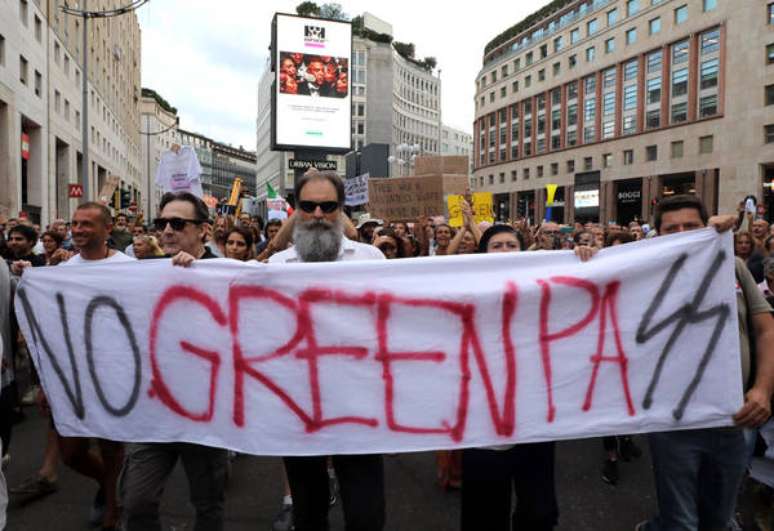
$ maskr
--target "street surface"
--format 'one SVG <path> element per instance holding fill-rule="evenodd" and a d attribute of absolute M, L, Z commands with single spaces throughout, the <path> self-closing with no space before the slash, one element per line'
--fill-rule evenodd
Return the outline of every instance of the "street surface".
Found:
<path fill-rule="evenodd" d="M 616 488 L 601 481 L 600 473 L 603 456 L 601 440 L 595 439 L 559 443 L 557 447 L 557 485 L 560 508 L 560 531 L 609 531 L 630 530 L 655 509 L 655 495 L 645 439 L 637 436 L 637 441 L 646 453 L 639 461 L 620 465 L 621 480 Z M 435 484 L 435 456 L 431 453 L 385 456 L 387 491 L 387 531 L 417 530 L 450 531 L 459 529 L 460 495 L 455 491 L 445 492 Z M 280 506 L 282 491 L 280 458 L 240 456 L 235 460 L 227 492 L 226 531 L 270 531 L 272 519 Z M 97 488 L 93 483 L 60 465 L 59 491 L 43 499 L 21 506 L 13 503 L 9 511 L 8 531 L 79 531 L 87 529 L 89 507 Z M 9 485 L 15 485 L 39 466 L 45 439 L 46 421 L 38 416 L 34 408 L 25 408 L 29 418 L 16 426 L 11 447 L 12 461 L 6 473 Z M 188 489 L 182 467 L 177 466 L 161 504 L 164 520 L 172 531 L 190 531 L 193 527 L 193 510 L 187 501 Z M 339 503 L 331 511 L 332 530 L 344 530 Z"/>

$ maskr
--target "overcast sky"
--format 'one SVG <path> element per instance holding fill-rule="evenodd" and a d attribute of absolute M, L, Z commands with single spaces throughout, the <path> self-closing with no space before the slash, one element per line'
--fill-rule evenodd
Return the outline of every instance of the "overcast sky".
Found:
<path fill-rule="evenodd" d="M 142 86 L 154 89 L 178 109 L 182 128 L 200 133 L 219 141 L 254 150 L 256 146 L 257 85 L 268 53 L 271 19 L 275 12 L 294 13 L 299 0 L 288 1 L 282 0 L 152 0 L 137 12 L 142 32 Z M 442 120 L 446 124 L 471 133 L 474 113 L 474 81 L 480 69 L 485 44 L 501 32 L 546 4 L 548 0 L 522 0 L 514 2 L 479 0 L 460 9 L 446 2 L 407 0 L 352 0 L 339 2 L 350 17 L 367 11 L 391 23 L 396 40 L 415 43 L 417 57 L 435 56 L 442 71 Z"/>

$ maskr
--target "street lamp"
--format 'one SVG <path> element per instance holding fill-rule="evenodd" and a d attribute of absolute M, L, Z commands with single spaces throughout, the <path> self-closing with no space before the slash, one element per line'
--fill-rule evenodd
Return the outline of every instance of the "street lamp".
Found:
<path fill-rule="evenodd" d="M 145 4 L 150 0 L 133 0 L 127 5 L 113 9 L 101 11 L 87 11 L 87 0 L 82 0 L 84 9 L 72 8 L 66 5 L 59 7 L 65 14 L 82 17 L 82 42 L 83 58 L 82 71 L 83 75 L 82 80 L 82 167 L 83 201 L 89 201 L 89 169 L 88 116 L 88 41 L 87 22 L 89 18 L 106 18 L 118 16 L 131 12 Z"/>

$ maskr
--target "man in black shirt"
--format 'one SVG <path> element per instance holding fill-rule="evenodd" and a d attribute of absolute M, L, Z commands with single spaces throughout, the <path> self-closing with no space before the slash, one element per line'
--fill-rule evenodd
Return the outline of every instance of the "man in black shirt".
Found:
<path fill-rule="evenodd" d="M 196 511 L 196 531 L 222 531 L 224 524 L 224 495 L 227 458 L 227 450 L 188 443 L 128 443 L 121 484 L 124 526 L 125 531 L 162 531 L 159 516 L 160 494 L 178 459 L 182 461 L 189 481 L 190 497 Z M 203 226 L 208 220 L 208 207 L 196 196 L 188 192 L 166 193 L 159 204 L 159 217 L 154 220 L 154 226 L 160 234 L 160 244 L 175 265 L 188 266 L 198 259 L 216 258 L 204 244 L 206 231 Z"/>
<path fill-rule="evenodd" d="M 9 231 L 7 244 L 9 249 L 10 257 L 8 261 L 12 267 L 12 271 L 18 274 L 16 270 L 12 263 L 21 261 L 28 262 L 34 267 L 45 265 L 45 256 L 33 254 L 33 249 L 38 239 L 38 235 L 32 227 L 25 225 L 17 225 Z"/>

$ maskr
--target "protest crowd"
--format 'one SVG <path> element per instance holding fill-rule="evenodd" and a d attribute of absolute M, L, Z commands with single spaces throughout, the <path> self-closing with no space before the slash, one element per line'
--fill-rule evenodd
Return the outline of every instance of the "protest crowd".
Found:
<path fill-rule="evenodd" d="M 45 390 L 40 384 L 13 311 L 13 290 L 31 267 L 70 267 L 91 263 L 114 263 L 171 258 L 173 264 L 184 269 L 199 260 L 223 258 L 256 264 L 405 259 L 448 255 L 572 250 L 579 260 L 592 262 L 600 249 L 712 226 L 720 232 L 733 231 L 742 355 L 753 359 L 750 378 L 744 383 L 745 404 L 733 419 L 735 427 L 604 437 L 599 443 L 599 472 L 601 480 L 614 486 L 625 478 L 619 463 L 644 457 L 645 445 L 653 462 L 658 514 L 643 514 L 637 531 L 737 530 L 737 500 L 742 491 L 760 501 L 756 517 L 760 530 L 774 530 L 774 484 L 750 478 L 750 463 L 767 452 L 763 429 L 772 427 L 771 406 L 774 393 L 774 226 L 741 205 L 739 213 L 710 218 L 698 197 L 683 195 L 666 197 L 656 206 L 653 218 L 623 225 L 579 222 L 569 225 L 523 219 L 494 223 L 476 223 L 470 204 L 462 202 L 463 226 L 454 228 L 441 216 L 404 220 L 381 220 L 366 214 L 350 219 L 344 209 L 344 185 L 333 172 L 310 170 L 295 183 L 296 210 L 286 220 L 268 220 L 246 214 L 213 213 L 194 193 L 167 193 L 159 204 L 158 217 L 150 222 L 113 213 L 101 203 L 81 203 L 70 220 L 57 219 L 44 229 L 25 219 L 0 219 L 0 314 L 3 392 L 0 396 L 0 431 L 3 469 L 14 466 L 14 425 L 24 421 L 33 406 L 51 416 Z M 0 485 L 0 525 L 2 529 L 7 499 L 37 500 L 56 493 L 59 463 L 95 481 L 93 507 L 84 508 L 92 525 L 103 530 L 160 531 L 159 507 L 164 486 L 177 462 L 181 461 L 188 478 L 197 531 L 224 530 L 226 479 L 233 452 L 191 443 L 138 443 L 59 436 L 52 418 L 46 439 L 38 441 L 39 465 L 22 484 Z M 553 461 L 558 441 L 437 452 L 437 483 L 441 489 L 461 489 L 461 530 L 551 530 L 560 524 Z M 348 531 L 379 531 L 387 525 L 385 502 L 391 491 L 385 481 L 383 455 L 290 456 L 284 457 L 285 493 L 273 523 L 273 530 L 317 531 L 327 529 L 330 505 L 341 502 Z M 561 514 L 568 524 L 573 514 Z M 613 521 L 604 527 L 619 529 Z"/>

